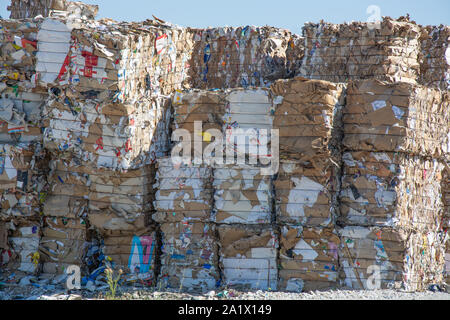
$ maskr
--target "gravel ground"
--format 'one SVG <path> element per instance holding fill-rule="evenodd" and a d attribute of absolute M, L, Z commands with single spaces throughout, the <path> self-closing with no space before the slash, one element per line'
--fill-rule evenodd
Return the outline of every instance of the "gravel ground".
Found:
<path fill-rule="evenodd" d="M 203 295 L 172 292 L 166 292 L 128 288 L 117 294 L 116 299 L 121 300 L 450 300 L 450 294 L 445 292 L 434 292 L 430 291 L 413 293 L 406 292 L 399 290 L 385 290 L 365 291 L 339 290 L 319 292 L 299 293 L 271 292 L 255 291 L 257 292 L 241 292 L 233 290 L 217 291 L 212 291 Z M 63 289 L 55 289 L 49 290 L 26 286 L 17 286 L 13 287 L 5 287 L 0 290 L 0 300 L 99 300 L 106 299 L 107 290 L 101 290 L 93 293 L 88 291 L 72 291 L 70 293 Z"/>

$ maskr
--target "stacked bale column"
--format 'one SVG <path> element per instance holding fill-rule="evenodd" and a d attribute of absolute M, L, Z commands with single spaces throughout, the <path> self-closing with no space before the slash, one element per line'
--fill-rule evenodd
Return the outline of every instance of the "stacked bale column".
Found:
<path fill-rule="evenodd" d="M 278 244 L 277 230 L 273 227 L 273 198 L 271 190 L 272 179 L 271 175 L 265 175 L 256 157 L 265 156 L 270 149 L 270 141 L 268 141 L 267 150 L 254 148 L 259 140 L 255 141 L 255 137 L 261 139 L 261 135 L 265 129 L 269 135 L 272 128 L 272 113 L 273 107 L 268 90 L 260 89 L 236 90 L 225 91 L 226 111 L 223 117 L 223 126 L 222 131 L 225 138 L 226 163 L 222 165 L 217 165 L 214 170 L 214 211 L 213 218 L 218 226 L 220 249 L 220 263 L 223 279 L 223 283 L 226 287 L 250 290 L 276 290 L 278 273 L 276 263 Z M 239 163 L 241 157 L 248 160 L 247 164 Z"/>
<path fill-rule="evenodd" d="M 152 219 L 160 224 L 161 232 L 161 269 L 158 287 L 178 290 L 201 291 L 213 290 L 220 282 L 220 273 L 218 267 L 218 248 L 216 227 L 211 220 L 211 215 L 213 204 L 213 170 L 211 166 L 205 163 L 201 164 L 195 164 L 191 161 L 177 163 L 174 157 L 182 155 L 175 154 L 170 157 L 158 159 L 158 168 L 156 177 L 155 212 Z M 212 129 L 221 129 L 225 104 L 222 95 L 216 92 L 202 92 L 193 90 L 189 92 L 177 92 L 173 99 L 173 116 L 172 131 L 176 132 L 177 129 L 186 130 L 192 143 L 189 150 L 190 155 L 194 155 L 194 139 L 201 141 L 201 152 L 207 144 L 203 137 L 203 132 Z M 196 133 L 195 124 L 196 120 L 201 122 L 203 131 Z"/>
<path fill-rule="evenodd" d="M 155 204 L 156 213 L 152 216 L 154 220 L 160 223 L 161 233 L 161 268 L 158 287 L 167 289 L 205 291 L 214 289 L 219 279 L 219 275 L 217 267 L 217 251 L 216 230 L 214 225 L 210 223 L 210 219 L 212 204 L 212 168 L 205 166 L 199 166 L 191 164 L 174 164 L 171 158 L 159 158 L 158 163 L 158 168 L 155 187 L 157 188 Z"/>
<path fill-rule="evenodd" d="M 167 153 L 168 126 L 166 122 L 170 100 L 159 93 L 152 94 L 151 78 L 145 68 L 145 61 L 151 57 L 155 49 L 154 33 L 144 30 L 134 30 L 133 26 L 95 23 L 88 28 L 71 30 L 64 61 L 60 73 L 56 75 L 59 81 L 51 90 L 51 96 L 47 105 L 49 124 L 45 134 L 46 148 L 52 152 L 53 156 L 49 178 L 52 182 L 52 188 L 44 214 L 49 217 L 62 216 L 85 220 L 84 234 L 77 239 L 85 242 L 82 259 L 73 264 L 84 266 L 83 284 L 104 284 L 105 276 L 98 277 L 106 267 L 111 266 L 117 271 L 121 268 L 124 273 L 122 279 L 129 283 L 147 286 L 155 283 L 155 261 L 157 242 L 157 226 L 151 223 L 150 217 L 153 211 L 152 202 L 154 198 L 153 183 L 155 174 L 154 163 L 156 156 Z M 57 263 L 64 265 L 66 261 L 59 259 Z M 54 62 L 48 61 L 50 67 Z"/>
<path fill-rule="evenodd" d="M 296 292 L 331 288 L 339 286 L 339 269 L 338 254 L 339 238 L 335 229 L 335 223 L 339 208 L 337 199 L 340 183 L 340 150 L 341 128 L 340 121 L 344 90 L 342 85 L 321 81 L 297 78 L 290 80 L 277 81 L 271 88 L 276 104 L 273 127 L 280 130 L 280 170 L 274 181 L 274 190 L 276 202 L 276 222 L 281 231 L 279 262 L 280 266 L 279 289 Z"/>
<path fill-rule="evenodd" d="M 297 75 L 303 76 L 314 79 L 326 80 L 336 82 L 345 82 L 349 80 L 368 79 L 373 78 L 391 81 L 401 81 L 414 83 L 419 79 L 420 67 L 419 61 L 420 53 L 420 26 L 405 19 L 394 20 L 385 16 L 382 21 L 375 23 L 356 22 L 341 24 L 334 24 L 322 22 L 318 24 L 308 23 L 303 27 L 303 35 L 305 39 L 305 53 L 302 65 Z"/>
<path fill-rule="evenodd" d="M 43 148 L 43 138 L 41 128 L 44 127 L 42 113 L 47 94 L 47 89 L 38 82 L 37 61 L 36 53 L 39 40 L 37 35 L 43 24 L 42 18 L 34 20 L 0 20 L 0 62 L 2 66 L 2 71 L 0 75 L 0 233 L 2 237 L 0 244 L 0 280 L 13 284 L 19 282 L 23 277 L 36 275 L 40 270 L 39 242 L 42 234 L 41 205 L 47 186 L 45 177 L 47 169 L 47 161 L 46 154 Z"/>
<path fill-rule="evenodd" d="M 444 209 L 442 183 L 444 167 L 442 160 L 448 156 L 448 132 L 449 122 L 447 93 L 406 83 L 391 84 L 373 80 L 350 82 L 344 116 L 344 170 L 342 179 L 341 214 L 339 218 L 341 242 L 340 257 L 345 273 L 345 285 L 355 288 L 367 288 L 374 284 L 383 288 L 402 286 L 410 290 L 426 289 L 427 285 L 441 282 L 444 263 L 444 240 L 443 223 Z"/>

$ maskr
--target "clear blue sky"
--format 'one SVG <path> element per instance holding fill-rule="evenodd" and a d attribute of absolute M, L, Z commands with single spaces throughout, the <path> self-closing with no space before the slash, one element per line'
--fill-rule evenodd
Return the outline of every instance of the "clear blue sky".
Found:
<path fill-rule="evenodd" d="M 369 5 L 376 5 L 380 8 L 382 16 L 398 17 L 407 13 L 418 23 L 426 25 L 431 24 L 436 25 L 443 24 L 450 25 L 450 0 L 444 0 L 308 0 L 224 0 L 220 1 L 206 0 L 82 0 L 86 3 L 96 4 L 100 6 L 99 17 L 108 17 L 121 21 L 139 21 L 151 18 L 153 14 L 159 18 L 179 25 L 197 27 L 220 26 L 242 26 L 249 25 L 262 26 L 267 25 L 289 29 L 296 33 L 301 33 L 301 28 L 306 21 L 317 22 L 322 19 L 329 22 L 339 23 L 353 21 L 366 21 L 370 15 L 365 12 Z M 10 16 L 6 10 L 9 0 L 0 0 L 0 15 L 5 18 Z"/>

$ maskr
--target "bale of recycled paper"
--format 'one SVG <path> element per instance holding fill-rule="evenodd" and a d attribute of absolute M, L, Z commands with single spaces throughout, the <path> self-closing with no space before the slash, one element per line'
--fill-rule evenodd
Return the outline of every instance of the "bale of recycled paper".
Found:
<path fill-rule="evenodd" d="M 6 8 L 11 12 L 10 17 L 12 19 L 17 19 L 34 18 L 40 15 L 44 17 L 51 16 L 54 11 L 65 11 L 71 15 L 75 15 L 80 18 L 89 19 L 94 19 L 98 12 L 99 8 L 97 5 L 91 5 L 80 2 L 75 2 L 63 0 L 12 0 L 11 5 Z"/>
<path fill-rule="evenodd" d="M 429 160 L 419 157 L 400 153 L 384 152 L 362 152 L 344 152 L 344 164 L 340 197 L 341 208 L 341 215 L 338 220 L 345 225 L 401 227 L 422 232 L 439 232 L 444 215 L 443 190 L 442 182 L 444 169 L 444 165 L 437 160 Z"/>
<path fill-rule="evenodd" d="M 421 55 L 420 76 L 419 83 L 426 86 L 439 88 L 443 90 L 450 90 L 450 26 L 438 25 L 440 26 L 427 26 L 422 28 L 420 37 L 421 47 Z"/>
<path fill-rule="evenodd" d="M 112 269 L 116 271 L 122 270 L 123 273 L 121 278 L 128 283 L 134 283 L 146 286 L 151 286 L 155 284 L 155 270 L 157 269 L 156 260 L 158 245 L 157 232 L 156 227 L 151 226 L 144 229 L 131 231 L 119 230 L 109 230 L 102 233 L 102 252 L 106 260 L 110 264 Z"/>
<path fill-rule="evenodd" d="M 40 144 L 0 144 L 0 193 L 1 197 L 0 204 L 0 220 L 6 220 L 10 219 L 25 220 L 29 218 L 35 218 L 39 216 L 42 201 L 47 185 L 45 177 L 45 169 L 46 163 L 45 159 L 41 158 L 42 149 Z"/>
<path fill-rule="evenodd" d="M 31 220 L 17 222 L 11 221 L 7 223 L 2 223 L 1 233 L 3 233 L 3 242 L 5 239 L 5 232 L 7 242 L 2 244 L 2 248 L 0 248 L 1 256 L 1 270 L 8 279 L 8 281 L 20 281 L 23 276 L 31 275 L 35 275 L 39 272 L 41 264 L 39 250 L 39 244 L 41 236 L 41 227 L 39 222 Z"/>
<path fill-rule="evenodd" d="M 308 78 L 339 82 L 362 79 L 375 78 L 392 82 L 406 82 L 415 83 L 418 79 L 420 71 L 419 57 L 420 51 L 420 26 L 403 18 L 396 20 L 388 17 L 384 17 L 379 23 L 363 22 L 354 22 L 342 24 L 334 24 L 322 22 L 318 23 L 306 23 L 302 30 L 305 41 L 305 56 L 301 68 L 297 74 Z"/>
<path fill-rule="evenodd" d="M 39 250 L 43 267 L 42 272 L 45 274 L 51 274 L 53 275 L 64 274 L 66 268 L 71 265 L 75 265 L 81 267 L 83 263 L 83 257 L 85 249 L 85 244 L 87 239 L 86 230 L 86 223 L 83 218 L 73 219 L 62 217 L 45 217 L 40 244 Z"/>
<path fill-rule="evenodd" d="M 345 94 L 345 86 L 324 81 L 306 79 L 299 77 L 293 79 L 276 81 L 271 87 L 270 91 L 273 99 L 274 108 L 273 121 L 273 129 L 279 129 L 280 158 L 290 160 L 296 159 L 308 162 L 319 169 L 325 169 L 334 162 L 339 162 L 339 151 L 341 136 L 341 115 Z"/>
<path fill-rule="evenodd" d="M 277 290 L 277 281 L 278 275 L 277 262 L 278 236 L 276 231 L 269 225 L 221 225 L 218 227 L 220 252 L 220 263 L 223 276 L 223 285 L 229 288 L 233 288 L 241 290 Z"/>
<path fill-rule="evenodd" d="M 318 170 L 310 165 L 306 165 L 302 162 L 297 160 L 281 160 L 279 173 L 273 181 L 276 207 L 276 220 L 278 224 L 299 225 L 308 227 L 319 226 L 329 226 L 334 224 L 339 210 L 338 196 L 339 184 L 339 169 L 335 167 L 330 167 L 324 172 Z"/>
<path fill-rule="evenodd" d="M 268 135 L 269 141 L 272 126 L 273 105 L 269 95 L 269 91 L 265 88 L 235 88 L 231 89 L 212 91 L 192 90 L 185 92 L 176 92 L 173 99 L 174 107 L 174 118 L 172 130 L 183 129 L 189 131 L 191 138 L 191 146 L 194 150 L 196 139 L 201 143 L 201 154 L 196 153 L 197 157 L 204 155 L 206 147 L 213 142 L 213 132 L 208 130 L 215 129 L 222 133 L 222 140 L 224 145 L 223 156 L 227 153 L 226 145 L 233 155 L 248 154 L 258 156 L 257 146 L 262 134 Z M 267 156 L 269 150 L 261 150 L 260 154 Z M 194 127 L 197 121 L 202 127 Z M 270 147 L 270 140 L 266 145 Z M 209 160 L 205 157 L 204 161 Z"/>
<path fill-rule="evenodd" d="M 127 172 L 119 172 L 86 170 L 86 167 L 74 167 L 70 170 L 62 165 L 49 176 L 50 191 L 44 203 L 43 214 L 50 217 L 64 217 L 68 218 L 87 217 L 89 223 L 99 231 L 108 230 L 122 230 L 131 231 L 143 228 L 150 222 L 150 215 L 152 211 L 153 192 L 151 186 L 152 170 L 140 169 Z"/>
<path fill-rule="evenodd" d="M 339 287 L 339 264 L 338 249 L 340 244 L 340 240 L 338 235 L 334 228 L 287 226 L 281 226 L 280 251 L 279 290 L 295 292 L 322 290 L 326 290 Z"/>
<path fill-rule="evenodd" d="M 189 74 L 191 79 L 190 87 L 201 89 L 247 87 L 251 86 L 265 87 L 274 80 L 288 77 L 288 69 L 300 63 L 303 56 L 303 46 L 298 36 L 293 34 L 289 31 L 266 26 L 262 27 L 247 26 L 236 28 L 230 27 L 199 29 L 188 29 L 189 33 L 193 35 L 194 45 L 191 55 Z"/>
<path fill-rule="evenodd" d="M 342 278 L 344 286 L 356 289 L 373 289 L 400 288 L 413 291 L 427 290 L 429 285 L 442 283 L 445 258 L 444 240 L 441 233 L 423 233 L 385 227 L 369 227 L 349 226 L 337 230 L 342 241 L 339 250 L 339 259 L 343 273 Z"/>
<path fill-rule="evenodd" d="M 210 221 L 213 201 L 213 194 L 212 183 L 213 177 L 212 168 L 204 165 L 184 164 L 174 164 L 171 158 L 159 158 L 157 163 L 156 182 L 154 186 L 156 191 L 154 204 L 155 212 L 152 217 L 154 221 L 161 223 L 171 223 L 183 221 L 186 219 L 190 221 L 201 221 L 206 222 Z"/>
<path fill-rule="evenodd" d="M 272 221 L 272 198 L 271 176 L 261 175 L 261 170 L 258 166 L 246 165 L 223 165 L 214 167 L 214 180 L 213 184 L 214 192 L 214 209 L 212 218 L 214 222 L 221 224 L 270 224 Z"/>
<path fill-rule="evenodd" d="M 343 144 L 348 150 L 359 151 L 380 151 L 403 152 L 436 158 L 445 158 L 449 151 L 449 141 L 448 128 L 450 124 L 450 117 L 448 111 L 450 100 L 447 92 L 402 82 L 392 84 L 376 80 L 355 81 L 349 84 L 347 94 L 347 103 L 343 111 L 344 133 Z"/>
<path fill-rule="evenodd" d="M 214 289 L 220 285 L 220 278 L 218 265 L 216 229 L 215 225 L 201 222 L 192 222 L 186 219 L 185 221 L 173 223 L 164 223 L 160 224 L 162 241 L 161 266 L 157 287 L 175 289 L 181 291 L 206 292 Z"/>

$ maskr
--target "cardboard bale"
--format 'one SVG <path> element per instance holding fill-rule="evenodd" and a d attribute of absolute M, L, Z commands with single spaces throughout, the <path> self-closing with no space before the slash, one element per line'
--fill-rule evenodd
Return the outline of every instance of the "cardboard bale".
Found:
<path fill-rule="evenodd" d="M 45 217 L 42 232 L 42 236 L 39 250 L 43 267 L 42 271 L 44 274 L 59 275 L 64 274 L 67 267 L 71 265 L 75 265 L 81 267 L 83 263 L 83 256 L 87 239 L 86 230 L 86 223 L 83 218 L 73 219 L 62 217 Z"/>
<path fill-rule="evenodd" d="M 173 223 L 163 223 L 160 225 L 162 234 L 162 243 L 161 268 L 158 287 L 189 291 L 202 292 L 206 292 L 215 289 L 220 283 L 220 278 L 218 266 L 218 252 L 215 225 L 201 222 L 193 222 L 186 220 L 185 221 Z"/>
<path fill-rule="evenodd" d="M 272 124 L 273 105 L 269 95 L 269 91 L 265 88 L 255 88 L 239 89 L 232 89 L 211 91 L 193 90 L 185 92 L 177 92 L 174 96 L 174 121 L 171 129 L 186 129 L 191 135 L 191 145 L 194 149 L 196 139 L 202 142 L 202 156 L 207 146 L 212 142 L 212 133 L 208 130 L 215 129 L 222 132 L 224 148 L 223 155 L 229 152 L 233 157 L 242 154 L 257 156 L 258 151 L 265 157 L 269 150 L 257 150 L 258 138 L 265 132 L 270 137 L 270 131 Z M 195 128 L 195 121 L 201 122 L 201 127 Z M 209 160 L 206 155 L 204 161 Z"/>
<path fill-rule="evenodd" d="M 30 220 L 28 221 L 22 221 L 15 223 L 14 221 L 4 222 L 1 223 L 0 232 L 2 235 L 2 242 L 0 250 L 1 255 L 0 266 L 5 281 L 12 282 L 14 283 L 20 281 L 22 277 L 29 275 L 36 275 L 39 271 L 40 265 L 39 244 L 41 235 L 40 231 L 41 229 L 40 222 Z M 6 236 L 6 243 L 4 242 Z"/>
<path fill-rule="evenodd" d="M 308 162 L 316 168 L 324 170 L 334 162 L 340 162 L 341 119 L 341 115 L 345 94 L 345 85 L 323 81 L 313 80 L 298 77 L 293 79 L 276 81 L 271 87 L 271 93 L 274 102 L 273 128 L 279 130 L 280 142 L 280 158 L 290 160 L 295 159 Z"/>
<path fill-rule="evenodd" d="M 41 194 L 45 189 L 45 152 L 42 146 L 42 134 L 41 130 L 43 117 L 42 113 L 47 95 L 46 90 L 37 84 L 36 79 L 38 37 L 37 33 L 43 23 L 42 19 L 28 20 L 0 20 L 0 61 L 2 68 L 0 75 L 0 199 L 1 203 L 0 214 L 0 219 L 21 219 L 25 221 L 27 217 L 38 216 L 40 209 Z"/>
<path fill-rule="evenodd" d="M 339 280 L 339 269 L 338 248 L 340 244 L 340 240 L 334 228 L 286 226 L 282 226 L 281 230 L 280 251 L 279 290 L 295 292 L 322 290 L 327 290 L 331 288 L 336 288 L 340 285 Z"/>
<path fill-rule="evenodd" d="M 156 191 L 154 205 L 156 212 L 152 217 L 154 221 L 161 223 L 178 222 L 187 220 L 192 221 L 201 221 L 206 222 L 210 221 L 213 201 L 213 194 L 212 183 L 213 177 L 212 168 L 204 165 L 182 164 L 176 165 L 172 162 L 172 158 L 159 158 L 157 164 L 156 183 L 154 187 Z"/>
<path fill-rule="evenodd" d="M 130 231 L 122 230 L 110 230 L 102 232 L 102 238 L 103 242 L 102 251 L 106 260 L 111 263 L 112 269 L 116 271 L 121 270 L 123 271 L 122 279 L 128 283 L 134 283 L 146 286 L 151 286 L 155 284 L 155 280 L 156 260 L 158 243 L 156 229 L 153 225 L 139 230 Z"/>
<path fill-rule="evenodd" d="M 339 249 L 339 256 L 341 267 L 344 273 L 342 277 L 343 285 L 356 289 L 370 289 L 403 288 L 409 291 L 415 291 L 426 290 L 430 284 L 442 283 L 445 252 L 443 248 L 443 239 L 441 234 L 432 232 L 423 233 L 385 227 L 381 228 L 375 227 L 348 226 L 338 230 L 341 240 L 341 245 Z"/>
<path fill-rule="evenodd" d="M 259 167 L 250 165 L 223 165 L 214 167 L 214 180 L 213 184 L 214 190 L 214 204 L 213 221 L 220 224 L 269 224 L 273 221 L 272 212 L 272 199 L 271 176 L 262 175 Z"/>
<path fill-rule="evenodd" d="M 201 29 L 188 29 L 195 42 L 192 52 L 192 58 L 190 65 L 189 74 L 191 78 L 190 84 L 192 88 L 204 89 L 221 88 L 229 88 L 254 86 L 267 87 L 273 80 L 288 77 L 288 68 L 292 68 L 292 64 L 298 64 L 303 56 L 303 46 L 298 36 L 293 34 L 287 30 L 270 27 L 261 27 L 248 26 L 235 28 L 230 27 Z"/>
<path fill-rule="evenodd" d="M 344 82 L 351 80 L 374 78 L 395 82 L 400 81 L 414 83 L 419 79 L 420 65 L 418 60 L 420 52 L 420 26 L 405 19 L 394 20 L 388 17 L 384 17 L 377 27 L 376 23 L 356 22 L 341 24 L 334 24 L 322 22 L 318 24 L 308 23 L 303 27 L 303 36 L 305 40 L 305 56 L 298 75 L 314 79 L 319 79 L 336 82 Z"/>
<path fill-rule="evenodd" d="M 282 160 L 280 163 L 280 169 L 278 174 L 274 180 L 274 189 L 276 205 L 276 220 L 278 224 L 285 225 L 299 225 L 308 227 L 319 226 L 330 226 L 334 224 L 339 211 L 338 192 L 340 186 L 339 177 L 339 170 L 335 167 L 330 167 L 324 172 L 318 170 L 299 161 L 294 161 Z"/>
<path fill-rule="evenodd" d="M 450 117 L 448 112 L 450 100 L 447 92 L 406 83 L 399 83 L 391 84 L 375 80 L 356 81 L 349 84 L 347 94 L 347 103 L 344 109 L 344 135 L 343 144 L 348 150 L 361 151 L 381 151 L 403 152 L 436 158 L 446 158 L 449 153 L 449 135 Z"/>
<path fill-rule="evenodd" d="M 146 166 L 140 169 L 130 170 L 121 172 L 104 169 L 91 168 L 85 164 L 74 161 L 69 162 L 61 160 L 56 160 L 51 163 L 52 170 L 48 177 L 48 182 L 50 186 L 50 193 L 44 205 L 44 215 L 49 216 L 79 217 L 88 215 L 89 224 L 100 230 L 124 230 L 131 231 L 143 228 L 149 221 L 149 217 L 152 210 L 153 192 L 152 184 L 155 170 L 153 165 Z"/>
<path fill-rule="evenodd" d="M 225 152 L 228 158 L 231 155 L 239 157 L 249 157 L 249 164 L 257 163 L 254 158 L 262 158 L 270 155 L 271 134 L 271 130 L 273 126 L 273 113 L 274 108 L 269 90 L 264 88 L 251 88 L 243 90 L 239 89 L 227 90 L 225 99 L 227 103 L 223 121 L 222 131 L 226 145 Z"/>
<path fill-rule="evenodd" d="M 341 215 L 338 220 L 345 225 L 374 226 L 386 226 L 416 230 L 422 232 L 440 232 L 444 213 L 442 178 L 444 165 L 436 160 L 428 160 L 415 156 L 399 153 L 365 152 L 344 152 L 344 166 L 342 180 L 342 188 L 340 196 L 341 208 Z"/>
<path fill-rule="evenodd" d="M 31 144 L 0 144 L 0 220 L 8 220 L 12 219 L 23 220 L 39 217 L 41 205 L 46 188 L 46 180 L 44 174 L 44 168 L 39 156 L 42 151 L 39 144 L 35 145 Z"/>
<path fill-rule="evenodd" d="M 2 106 L 0 114 L 0 120 L 8 123 L 8 128 L 10 133 L 17 133 L 28 132 L 27 127 L 38 124 L 41 108 L 45 100 L 47 93 L 44 89 L 40 87 L 37 78 L 37 64 L 38 56 L 37 54 L 39 42 L 38 33 L 44 23 L 43 19 L 6 20 L 0 19 L 0 60 L 2 64 L 2 70 L 0 74 L 0 89 Z M 2 129 L 2 141 L 5 136 Z"/>
<path fill-rule="evenodd" d="M 278 271 L 277 266 L 278 235 L 272 226 L 262 224 L 257 226 L 245 225 L 222 225 L 218 227 L 220 242 L 220 263 L 223 276 L 224 285 L 229 288 L 245 290 L 277 290 Z"/>
<path fill-rule="evenodd" d="M 448 26 L 441 25 L 439 26 L 427 26 L 422 28 L 420 37 L 421 45 L 421 69 L 419 83 L 426 86 L 439 88 L 443 90 L 450 90 L 450 27 Z"/>
<path fill-rule="evenodd" d="M 12 19 L 34 18 L 40 15 L 44 17 L 49 17 L 56 11 L 65 11 L 71 15 L 75 15 L 80 18 L 89 19 L 94 19 L 99 9 L 97 5 L 90 5 L 80 2 L 74 2 L 63 0 L 11 0 L 11 5 L 6 8 L 11 12 L 10 17 Z"/>

